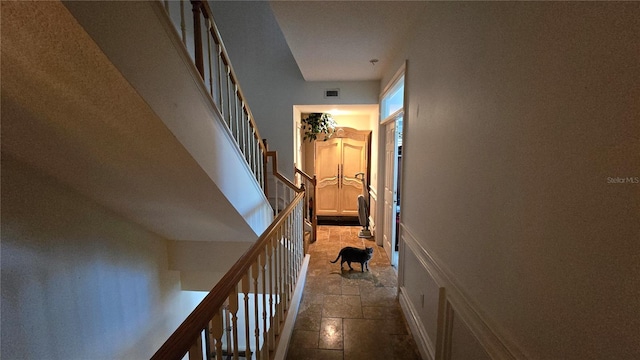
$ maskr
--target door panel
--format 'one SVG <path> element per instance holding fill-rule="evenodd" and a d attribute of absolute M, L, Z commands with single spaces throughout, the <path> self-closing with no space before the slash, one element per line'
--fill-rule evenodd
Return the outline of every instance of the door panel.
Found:
<path fill-rule="evenodd" d="M 342 138 L 342 154 L 341 193 L 341 202 L 342 214 L 346 216 L 358 216 L 358 207 L 357 198 L 363 191 L 362 181 L 356 178 L 355 174 L 363 171 L 366 175 L 367 165 L 366 161 L 367 155 L 366 141 L 356 140 L 348 138 Z"/>
<path fill-rule="evenodd" d="M 397 156 L 396 151 L 396 125 L 394 121 L 386 125 L 385 138 L 385 163 L 384 194 L 384 209 L 383 232 L 383 247 L 390 259 L 392 259 L 393 245 L 393 240 L 395 236 L 396 203 L 395 188 L 396 160 Z"/>
<path fill-rule="evenodd" d="M 354 176 L 360 172 L 367 174 L 368 156 L 368 132 L 341 128 L 335 137 L 325 141 L 316 141 L 316 174 L 318 178 L 317 190 L 318 190 L 317 214 L 327 216 L 358 216 L 358 211 L 357 197 L 363 192 L 362 182 Z"/>
<path fill-rule="evenodd" d="M 325 141 L 316 141 L 316 163 L 317 189 L 317 201 L 316 205 L 318 215 L 335 215 L 338 213 L 340 200 L 339 187 L 339 169 L 341 157 L 340 152 L 340 143 L 339 139 L 332 139 Z"/>
<path fill-rule="evenodd" d="M 348 216 L 358 216 L 358 205 L 357 201 L 358 195 L 362 194 L 362 185 L 361 181 L 352 177 L 350 179 L 345 177 L 342 183 L 341 195 L 341 215 Z"/>

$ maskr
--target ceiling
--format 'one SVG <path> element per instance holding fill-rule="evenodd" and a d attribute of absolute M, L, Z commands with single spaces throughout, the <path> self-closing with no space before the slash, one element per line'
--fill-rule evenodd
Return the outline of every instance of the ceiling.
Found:
<path fill-rule="evenodd" d="M 270 5 L 302 74 L 307 81 L 349 81 L 380 80 L 390 64 L 395 53 L 403 47 L 412 26 L 423 12 L 426 5 L 426 1 L 344 1 L 271 1 Z M 374 64 L 370 63 L 373 58 L 379 60 Z"/>

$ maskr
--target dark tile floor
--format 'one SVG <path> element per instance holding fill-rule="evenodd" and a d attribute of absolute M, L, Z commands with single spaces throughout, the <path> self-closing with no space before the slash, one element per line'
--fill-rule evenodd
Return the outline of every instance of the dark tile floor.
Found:
<path fill-rule="evenodd" d="M 416 345 L 403 318 L 397 298 L 397 277 L 383 249 L 375 245 L 373 241 L 356 237 L 361 227 L 345 226 L 319 226 L 317 241 L 309 246 L 310 262 L 306 283 L 287 357 L 288 360 L 338 359 L 343 360 L 379 359 L 390 360 L 407 360 L 420 359 Z M 345 262 L 342 272 L 339 263 L 331 264 L 343 246 L 365 247 L 374 247 L 374 255 L 369 264 L 370 271 L 360 272 L 360 263 L 352 264 L 354 270 L 350 270 Z"/>

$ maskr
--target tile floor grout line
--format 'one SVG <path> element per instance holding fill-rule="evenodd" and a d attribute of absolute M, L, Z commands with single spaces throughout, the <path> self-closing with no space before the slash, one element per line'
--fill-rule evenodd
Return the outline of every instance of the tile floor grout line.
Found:
<path fill-rule="evenodd" d="M 343 246 L 358 246 L 365 247 L 370 244 L 357 236 L 360 227 L 319 226 L 317 241 L 309 246 L 311 262 L 302 302 L 298 315 L 287 359 L 291 360 L 338 359 L 358 360 L 363 359 L 379 359 L 392 360 L 419 359 L 416 345 L 408 331 L 396 296 L 388 296 L 397 294 L 397 277 L 384 252 L 372 241 L 370 247 L 374 247 L 376 251 L 370 262 L 370 271 L 346 270 L 337 271 L 337 264 L 329 263 Z M 386 337 L 386 341 L 380 343 L 379 336 Z M 337 323 L 332 319 L 339 319 L 339 330 Z M 356 288 L 357 294 L 350 293 Z M 321 310 L 314 315 L 315 309 Z M 327 348 L 334 346 L 340 349 Z M 329 325 L 334 324 L 335 329 Z"/>

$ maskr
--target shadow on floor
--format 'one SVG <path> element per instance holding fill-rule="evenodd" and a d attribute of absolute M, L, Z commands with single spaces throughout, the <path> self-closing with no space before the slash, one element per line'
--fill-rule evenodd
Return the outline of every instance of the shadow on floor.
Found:
<path fill-rule="evenodd" d="M 317 241 L 309 246 L 310 262 L 304 291 L 287 356 L 288 360 L 338 359 L 343 360 L 379 359 L 390 360 L 407 360 L 420 359 L 417 347 L 404 320 L 397 298 L 397 274 L 391 266 L 383 249 L 370 240 L 358 238 L 359 226 L 319 226 Z M 360 264 L 352 264 L 354 270 L 349 270 L 345 262 L 344 269 L 340 271 L 340 263 L 330 263 L 344 246 L 365 247 L 374 247 L 374 255 L 369 264 L 370 271 L 360 272 Z"/>

